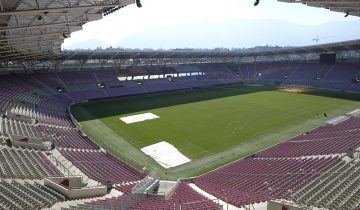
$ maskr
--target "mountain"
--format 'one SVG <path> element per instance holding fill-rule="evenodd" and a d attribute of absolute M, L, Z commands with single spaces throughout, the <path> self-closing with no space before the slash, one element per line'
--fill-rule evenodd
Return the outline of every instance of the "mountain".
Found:
<path fill-rule="evenodd" d="M 318 44 L 357 39 L 360 39 L 360 24 L 358 21 L 354 22 L 347 21 L 339 22 L 330 22 L 325 24 L 313 26 L 296 24 L 278 20 L 241 20 L 234 21 L 211 23 L 195 23 L 183 25 L 179 25 L 147 30 L 139 32 L 121 40 L 114 47 L 139 48 L 152 48 L 157 49 L 162 48 L 166 49 L 173 48 L 214 48 L 218 47 L 235 48 L 251 47 L 264 45 L 281 46 L 302 46 L 315 44 L 314 38 L 319 37 Z"/>
<path fill-rule="evenodd" d="M 68 50 L 85 49 L 83 50 L 91 49 L 95 49 L 100 48 L 104 49 L 110 47 L 110 45 L 104 43 L 96 39 L 92 39 L 83 42 L 74 44 L 64 48 Z"/>

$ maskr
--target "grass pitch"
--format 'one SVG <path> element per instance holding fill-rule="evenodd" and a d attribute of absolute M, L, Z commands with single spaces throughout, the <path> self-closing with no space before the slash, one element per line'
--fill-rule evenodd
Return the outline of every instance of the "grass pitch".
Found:
<path fill-rule="evenodd" d="M 141 168 L 141 165 L 146 165 L 151 169 L 156 168 L 163 179 L 176 179 L 180 177 L 186 177 L 195 176 L 275 144 L 320 125 L 325 121 L 359 107 L 359 95 L 328 91 L 310 90 L 301 93 L 290 93 L 278 91 L 274 86 L 266 86 L 226 85 L 201 89 L 135 96 L 78 104 L 72 107 L 72 112 L 74 116 L 80 123 L 84 131 L 98 144 L 136 167 Z M 166 141 L 173 145 L 183 154 L 192 160 L 192 162 L 167 170 L 163 168 L 140 151 L 141 148 L 161 141 Z M 127 124 L 119 120 L 120 117 L 150 112 L 161 118 L 132 124 Z M 327 112 L 327 119 L 322 115 Z"/>

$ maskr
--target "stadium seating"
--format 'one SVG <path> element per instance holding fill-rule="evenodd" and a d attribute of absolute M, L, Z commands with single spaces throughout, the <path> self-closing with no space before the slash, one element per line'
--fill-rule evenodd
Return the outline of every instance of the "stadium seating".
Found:
<path fill-rule="evenodd" d="M 325 170 L 331 167 L 339 161 L 338 157 L 318 158 L 312 158 L 281 158 L 277 159 L 271 158 L 251 158 L 240 160 L 236 162 L 200 177 L 195 180 L 196 185 L 213 195 L 236 206 L 247 205 L 251 203 L 263 202 L 268 200 L 281 198 L 299 189 L 303 186 L 310 180 L 316 177 Z"/>
<path fill-rule="evenodd" d="M 41 209 L 46 207 L 50 207 L 56 202 L 64 201 L 65 197 L 54 191 L 53 190 L 35 182 L 34 184 L 29 184 L 31 183 L 25 181 L 21 183 L 14 180 L 10 181 L 0 180 L 0 209 Z"/>
<path fill-rule="evenodd" d="M 317 128 L 311 131 L 290 139 L 288 141 L 281 143 L 263 151 L 255 155 L 258 157 L 295 157 L 317 155 L 337 154 L 342 153 L 346 153 L 350 149 L 354 149 L 360 147 L 360 118 L 354 117 L 335 125 L 330 125 L 322 127 Z"/>
<path fill-rule="evenodd" d="M 0 146 L 0 162 L 1 164 L 0 171 L 1 169 L 0 178 L 6 178 L 29 179 L 41 179 L 45 177 L 52 176 L 62 176 L 62 173 L 46 158 L 42 152 L 32 150 L 24 149 L 11 148 Z"/>
<path fill-rule="evenodd" d="M 115 187 L 115 189 L 120 191 L 124 193 L 125 194 L 130 194 L 132 192 L 132 188 L 138 183 L 136 182 L 132 183 L 127 183 L 115 185 L 114 189 Z"/>
<path fill-rule="evenodd" d="M 72 148 L 93 149 L 98 149 L 99 147 L 92 142 L 89 138 L 85 136 L 75 128 L 71 128 L 67 127 L 61 128 L 55 126 L 43 125 L 39 125 L 37 126 L 32 126 L 34 127 L 36 132 L 40 133 L 44 138 L 48 139 L 53 142 L 57 145 L 61 147 Z"/>
<path fill-rule="evenodd" d="M 176 74 L 177 72 L 174 68 L 170 67 L 162 66 L 146 66 L 142 68 L 142 73 L 138 74 L 141 75 L 161 75 L 172 74 Z"/>
<path fill-rule="evenodd" d="M 342 90 L 356 91 L 360 90 L 359 85 L 352 83 L 352 80 L 358 76 L 359 72 L 358 70 L 359 64 L 349 64 L 341 63 L 333 65 L 310 63 L 297 63 L 282 62 L 278 63 L 259 63 L 255 65 L 249 64 L 199 64 L 173 68 L 169 67 L 149 66 L 124 69 L 120 73 L 112 70 L 53 73 L 37 73 L 30 77 L 16 77 L 8 76 L 12 82 L 5 83 L 7 87 L 15 91 L 21 92 L 23 90 L 42 89 L 47 94 L 54 93 L 57 87 L 64 87 L 67 92 L 61 96 L 58 94 L 53 100 L 62 103 L 72 101 L 83 101 L 109 97 L 129 95 L 171 90 L 222 84 L 235 82 L 256 83 L 265 83 L 291 85 L 301 85 L 309 87 Z M 163 78 L 157 78 L 158 82 L 145 82 L 144 87 L 133 81 L 119 81 L 117 77 L 121 73 L 132 78 L 139 75 L 143 76 L 150 75 L 164 75 Z M 188 76 L 183 78 L 176 76 L 172 83 L 164 76 L 168 74 L 183 75 L 185 71 Z M 105 87 L 102 91 L 97 85 L 98 82 L 103 82 Z M 204 71 L 204 75 L 190 76 L 191 74 Z M 23 83 L 19 88 L 17 83 Z M 49 100 L 50 96 L 44 99 Z M 34 97 L 30 95 L 26 97 Z"/>
<path fill-rule="evenodd" d="M 131 209 L 137 210 L 160 209 L 196 209 L 211 210 L 220 209 L 221 206 L 208 199 L 194 190 L 186 183 L 180 183 L 174 194 L 173 194 L 169 200 L 165 200 L 165 198 L 161 196 L 157 196 L 149 195 L 146 197 L 138 200 Z M 99 200 L 89 203 L 87 203 L 89 207 L 99 207 L 107 209 L 117 208 L 122 210 L 126 204 L 127 206 L 131 195 L 125 195 L 115 198 L 103 200 Z"/>
<path fill-rule="evenodd" d="M 106 154 L 98 150 L 93 150 L 85 151 L 81 150 L 65 149 L 61 149 L 60 151 L 63 155 L 66 158 L 82 171 L 89 177 L 100 182 L 105 184 L 109 180 L 113 183 L 131 182 L 141 180 L 144 176 L 139 172 L 110 154 Z"/>
<path fill-rule="evenodd" d="M 359 209 L 360 205 L 360 176 L 359 172 L 360 168 L 360 162 L 351 161 L 351 162 L 339 161 L 336 166 L 324 173 L 314 180 L 308 184 L 303 188 L 291 196 L 290 199 L 297 203 L 315 206 L 320 208 L 333 209 Z"/>
<path fill-rule="evenodd" d="M 117 78 L 115 71 L 111 70 L 103 70 L 101 71 L 94 71 L 95 77 L 98 78 L 99 81 L 104 82 L 107 84 L 114 84 L 120 83 L 118 79 Z"/>
<path fill-rule="evenodd" d="M 236 82 L 269 84 L 297 85 L 311 87 L 360 92 L 360 85 L 352 80 L 360 74 L 359 64 L 338 63 L 334 65 L 311 63 L 299 63 L 282 62 L 278 63 L 238 64 L 198 64 L 175 67 L 154 66 L 134 67 L 123 70 L 111 70 L 51 73 L 41 73 L 37 72 L 32 75 L 9 75 L 0 77 L 0 141 L 3 142 L 13 135 L 39 139 L 52 142 L 58 147 L 63 156 L 90 178 L 105 184 L 109 180 L 116 184 L 114 188 L 128 194 L 112 199 L 89 202 L 86 207 L 105 207 L 120 205 L 127 200 L 132 188 L 144 175 L 117 158 L 104 152 L 74 125 L 68 112 L 68 107 L 71 103 L 105 98 L 202 87 L 225 84 Z M 359 165 L 358 161 L 345 162 L 339 158 L 350 149 L 357 149 L 360 145 L 360 118 L 354 117 L 335 125 L 330 125 L 317 128 L 260 152 L 249 158 L 243 159 L 195 179 L 196 185 L 213 195 L 236 206 L 266 201 L 271 199 L 286 198 L 298 203 L 332 209 L 359 209 L 360 188 Z M 42 179 L 49 176 L 59 176 L 63 175 L 48 159 L 43 152 L 32 150 L 4 146 L 0 146 L 0 179 Z M 37 209 L 50 206 L 64 198 L 40 184 L 18 181 L 0 180 L 0 209 L 12 209 L 18 206 L 28 209 Z M 169 201 L 159 197 L 149 196 L 138 203 L 134 209 L 164 209 L 182 205 L 191 209 L 216 209 L 220 207 L 196 192 L 185 183 L 181 183 L 179 188 Z M 119 81 L 118 75 L 134 78 L 138 76 L 163 75 L 140 82 L 134 81 Z M 171 79 L 165 77 L 166 73 L 178 76 Z M 104 87 L 100 88 L 97 83 L 104 83 Z M 58 87 L 63 88 L 63 93 L 59 92 Z"/>
<path fill-rule="evenodd" d="M 42 139 L 45 141 L 50 141 L 54 143 L 59 147 L 81 148 L 86 149 L 97 149 L 100 148 L 91 141 L 91 140 L 84 136 L 80 133 L 75 128 L 54 126 L 46 124 L 38 124 L 34 125 L 29 123 L 19 121 L 10 119 L 3 119 L 4 123 L 5 133 L 9 135 L 18 135 L 22 136 Z"/>

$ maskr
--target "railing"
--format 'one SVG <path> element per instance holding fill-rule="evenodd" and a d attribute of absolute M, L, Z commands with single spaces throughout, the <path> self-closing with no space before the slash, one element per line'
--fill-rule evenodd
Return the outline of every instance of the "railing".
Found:
<path fill-rule="evenodd" d="M 146 191 L 152 184 L 158 180 L 157 174 L 155 170 L 154 170 L 137 184 L 132 188 L 132 193 L 146 193 Z"/>
<path fill-rule="evenodd" d="M 71 119 L 71 120 L 76 127 L 77 129 L 81 130 L 81 126 L 80 124 L 73 116 L 70 109 L 71 105 L 75 104 L 73 103 L 72 103 L 68 106 L 67 107 L 67 111 Z"/>
<path fill-rule="evenodd" d="M 176 183 L 169 192 L 165 195 L 165 199 L 167 200 L 171 198 L 171 197 L 175 192 L 179 185 L 180 185 L 181 181 L 179 178 Z"/>
<path fill-rule="evenodd" d="M 65 177 L 67 173 L 67 175 L 68 177 L 73 176 L 81 176 L 83 181 L 83 183 L 88 183 L 88 182 L 90 178 L 86 175 L 81 172 L 81 170 L 76 167 L 71 161 L 67 160 L 62 160 L 62 161 L 55 157 L 56 156 L 51 155 L 50 158 L 51 159 L 57 164 L 55 165 L 61 168 L 59 169 L 63 169 Z M 62 163 L 65 161 L 66 161 L 71 165 L 67 167 Z M 71 167 L 76 168 L 72 171 L 70 171 L 70 168 L 73 168 Z M 79 171 L 79 173 L 76 173 L 76 169 L 80 170 Z M 101 185 L 97 180 L 98 187 L 100 185 Z"/>
<path fill-rule="evenodd" d="M 148 196 L 145 194 L 130 194 L 128 195 L 124 195 L 120 197 L 120 199 L 123 199 L 120 207 L 119 204 L 115 204 L 108 206 L 104 207 L 100 205 L 98 206 L 95 204 L 91 204 L 97 207 L 95 208 L 98 209 L 112 209 L 127 210 L 133 208 L 138 205 L 141 201 L 145 199 Z M 124 197 L 123 196 L 127 196 L 126 198 Z"/>

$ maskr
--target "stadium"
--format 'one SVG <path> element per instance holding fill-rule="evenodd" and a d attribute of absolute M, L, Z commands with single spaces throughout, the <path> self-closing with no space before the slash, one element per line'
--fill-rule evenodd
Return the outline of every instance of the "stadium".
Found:
<path fill-rule="evenodd" d="M 334 209 L 345 210 L 360 209 L 360 94 L 360 39 L 314 45 L 261 50 L 207 50 L 193 49 L 159 50 L 116 49 L 110 50 L 61 50 L 61 44 L 86 23 L 98 20 L 128 6 L 142 7 L 140 0 L 0 0 L 0 197 L 0 209 L 142 209 L 146 210 L 171 209 L 224 209 L 269 210 Z M 359 0 L 278 0 L 284 2 L 319 8 L 319 14 L 325 9 L 349 16 L 360 16 Z M 262 3 L 256 0 L 254 6 Z"/>

